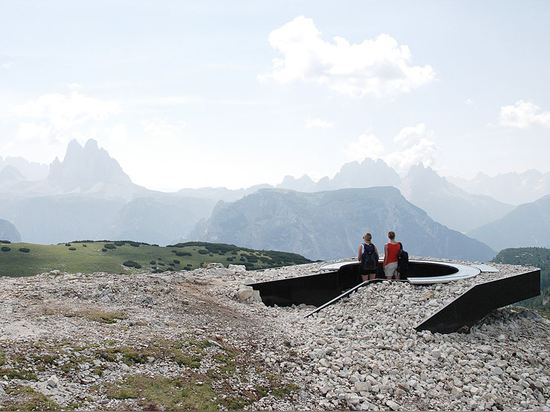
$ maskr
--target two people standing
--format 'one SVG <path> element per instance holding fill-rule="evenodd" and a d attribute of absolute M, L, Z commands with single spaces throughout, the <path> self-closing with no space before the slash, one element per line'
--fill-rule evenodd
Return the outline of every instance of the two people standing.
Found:
<path fill-rule="evenodd" d="M 376 278 L 379 257 L 377 248 L 372 242 L 372 236 L 370 233 L 366 233 L 363 238 L 364 242 L 359 246 L 358 253 L 358 259 L 361 265 L 362 281 L 373 280 Z M 391 231 L 388 234 L 389 242 L 384 245 L 384 259 L 383 263 L 384 273 L 387 280 L 393 279 L 398 280 L 400 279 L 400 275 L 398 271 L 398 258 L 402 248 L 401 243 L 395 240 L 395 232 Z"/>

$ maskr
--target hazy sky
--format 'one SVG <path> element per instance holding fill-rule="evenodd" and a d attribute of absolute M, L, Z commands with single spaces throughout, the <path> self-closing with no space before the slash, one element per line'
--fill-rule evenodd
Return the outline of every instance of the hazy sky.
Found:
<path fill-rule="evenodd" d="M 307 173 L 315 178 L 334 174 L 343 163 L 368 156 L 383 158 L 402 172 L 420 160 L 445 175 L 472 176 L 480 171 L 490 174 L 532 168 L 550 171 L 550 1 L 320 1 L 281 0 L 183 1 L 140 0 L 116 1 L 0 1 L 0 156 L 22 156 L 30 160 L 48 163 L 56 156 L 62 157 L 68 140 L 94 138 L 116 158 L 136 183 L 155 189 L 171 190 L 185 187 L 218 186 L 241 187 L 263 182 L 279 183 L 286 174 L 298 176 Z"/>

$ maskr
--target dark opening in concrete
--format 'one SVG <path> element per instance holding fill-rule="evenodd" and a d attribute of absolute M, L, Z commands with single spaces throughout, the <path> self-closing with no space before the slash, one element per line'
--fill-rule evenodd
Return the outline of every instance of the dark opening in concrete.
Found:
<path fill-rule="evenodd" d="M 251 284 L 254 290 L 258 290 L 264 304 L 271 306 L 275 305 L 286 306 L 303 304 L 319 306 L 339 296 L 345 291 L 357 286 L 362 282 L 359 263 L 342 265 L 337 271 L 328 272 L 294 278 Z M 459 272 L 456 267 L 442 263 L 411 261 L 409 265 L 409 277 L 433 277 L 449 275 Z M 379 264 L 377 278 L 384 279 L 381 262 Z"/>

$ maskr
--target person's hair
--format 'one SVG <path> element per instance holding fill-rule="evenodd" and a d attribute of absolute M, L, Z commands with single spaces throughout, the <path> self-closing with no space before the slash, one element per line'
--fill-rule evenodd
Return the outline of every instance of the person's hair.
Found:
<path fill-rule="evenodd" d="M 366 241 L 370 241 L 372 240 L 372 236 L 371 233 L 366 233 L 363 237 L 364 240 Z"/>
<path fill-rule="evenodd" d="M 395 238 L 395 232 L 393 231 L 389 231 L 388 234 L 388 238 L 392 240 L 396 239 Z"/>

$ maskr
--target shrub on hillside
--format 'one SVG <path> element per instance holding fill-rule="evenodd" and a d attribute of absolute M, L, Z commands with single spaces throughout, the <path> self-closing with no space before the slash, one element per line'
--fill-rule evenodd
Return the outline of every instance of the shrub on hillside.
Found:
<path fill-rule="evenodd" d="M 77 249 L 74 247 L 69 247 L 68 250 L 74 251 Z"/>
<path fill-rule="evenodd" d="M 188 252 L 175 251 L 177 252 L 175 252 L 176 256 L 182 257 L 185 256 L 192 256 L 192 253 Z"/>
<path fill-rule="evenodd" d="M 116 248 L 115 244 L 112 244 L 108 243 L 104 245 L 104 248 L 107 249 L 112 249 L 110 250 L 116 249 Z"/>
<path fill-rule="evenodd" d="M 205 249 L 199 249 L 198 252 L 199 254 L 204 255 L 209 254 L 209 251 Z"/>
<path fill-rule="evenodd" d="M 12 249 L 10 247 L 4 246 L 0 249 L 3 252 L 8 252 Z"/>
<path fill-rule="evenodd" d="M 27 248 L 22 247 L 24 248 L 19 248 L 19 251 L 24 253 L 28 253 L 31 251 L 29 250 L 31 249 Z"/>
<path fill-rule="evenodd" d="M 82 244 L 82 247 L 87 247 L 87 244 Z"/>
<path fill-rule="evenodd" d="M 0 240 L 0 243 L 7 244 L 11 244 L 11 241 L 7 240 Z"/>
<path fill-rule="evenodd" d="M 132 267 L 138 269 L 142 268 L 142 266 L 138 263 L 134 261 L 130 260 L 126 260 L 128 261 L 123 262 L 123 265 L 127 267 Z"/>
<path fill-rule="evenodd" d="M 102 248 L 101 251 L 103 252 L 107 252 L 107 249 L 106 248 Z"/>
<path fill-rule="evenodd" d="M 152 260 L 148 263 L 150 263 L 150 265 L 156 265 L 156 261 L 154 260 Z"/>
<path fill-rule="evenodd" d="M 180 260 L 176 259 L 175 259 L 172 261 L 176 264 L 180 264 Z"/>
<path fill-rule="evenodd" d="M 124 246 L 125 242 L 121 241 L 116 241 L 113 243 L 117 246 Z"/>
<path fill-rule="evenodd" d="M 71 243 L 65 243 L 65 246 L 70 247 L 71 245 Z"/>

